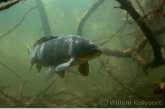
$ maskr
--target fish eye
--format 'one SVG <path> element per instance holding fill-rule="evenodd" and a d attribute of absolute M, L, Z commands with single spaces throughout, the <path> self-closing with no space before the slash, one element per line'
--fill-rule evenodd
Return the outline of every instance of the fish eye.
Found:
<path fill-rule="evenodd" d="M 86 47 L 86 49 L 90 49 L 90 45 L 86 45 L 85 49 Z"/>

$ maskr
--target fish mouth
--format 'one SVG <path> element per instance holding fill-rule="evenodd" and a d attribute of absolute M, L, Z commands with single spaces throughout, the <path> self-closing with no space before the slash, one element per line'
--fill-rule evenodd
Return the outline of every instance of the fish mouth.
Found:
<path fill-rule="evenodd" d="M 91 57 L 95 58 L 99 57 L 102 53 L 102 51 L 101 50 L 97 52 Z"/>
<path fill-rule="evenodd" d="M 102 51 L 100 49 L 98 53 L 96 53 L 96 59 L 98 59 L 102 53 Z"/>
<path fill-rule="evenodd" d="M 103 52 L 99 49 L 96 53 L 97 56 L 100 56 L 102 53 Z"/>
<path fill-rule="evenodd" d="M 99 49 L 100 50 L 95 51 L 95 53 L 93 53 L 93 54 L 81 57 L 79 60 L 89 60 L 99 57 L 102 53 L 103 52 Z"/>

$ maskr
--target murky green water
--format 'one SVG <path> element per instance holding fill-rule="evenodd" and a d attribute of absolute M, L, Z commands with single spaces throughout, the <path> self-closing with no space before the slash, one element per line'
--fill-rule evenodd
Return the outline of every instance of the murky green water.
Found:
<path fill-rule="evenodd" d="M 0 87 L 9 84 L 9 87 L 2 90 L 8 94 L 0 93 L 0 107 L 104 107 L 108 101 L 107 107 L 163 107 L 165 102 L 157 96 L 153 94 L 153 84 L 161 80 L 164 75 L 165 67 L 160 67 L 156 69 L 149 69 L 148 72 L 149 76 L 146 76 L 141 67 L 139 67 L 138 77 L 132 82 L 131 80 L 136 77 L 138 69 L 138 64 L 130 58 L 120 58 L 112 56 L 109 57 L 109 61 L 107 65 L 109 68 L 118 79 L 132 88 L 140 94 L 146 96 L 151 96 L 146 101 L 156 102 L 161 100 L 161 104 L 153 105 L 148 105 L 144 104 L 142 99 L 132 93 L 115 81 L 103 68 L 98 72 L 101 66 L 97 58 L 89 61 L 90 69 L 90 74 L 86 77 L 82 76 L 78 71 L 78 66 L 69 68 L 76 73 L 68 71 L 65 78 L 58 78 L 48 90 L 43 95 L 42 93 L 54 80 L 57 76 L 57 74 L 54 75 L 49 82 L 45 82 L 44 75 L 47 68 L 43 68 L 38 76 L 34 65 L 31 72 L 30 69 L 30 57 L 27 52 L 26 46 L 27 44 L 32 48 L 35 41 L 44 36 L 40 15 L 37 8 L 27 14 L 25 18 L 19 26 L 11 32 L 2 38 L 0 38 L 0 60 L 11 69 L 27 80 L 22 90 L 21 97 L 18 101 L 13 101 L 12 98 L 17 98 L 19 88 L 22 83 L 22 79 L 17 76 L 0 63 Z M 45 7 L 52 35 L 68 36 L 66 35 L 76 35 L 78 24 L 84 14 L 97 0 L 42 0 Z M 82 32 L 82 36 L 98 45 L 108 39 L 104 37 L 111 37 L 121 26 L 124 22 L 125 12 L 120 9 L 112 8 L 115 6 L 119 6 L 118 2 L 114 0 L 105 0 L 90 16 L 85 23 Z M 0 36 L 2 35 L 15 26 L 29 9 L 36 5 L 35 0 L 25 0 L 27 1 L 22 1 L 8 9 L 0 12 L 0 23 L 1 27 L 0 32 Z M 138 27 L 135 23 L 131 24 L 128 24 L 114 37 L 107 43 L 103 46 L 113 50 L 124 50 L 129 48 L 133 48 L 135 36 L 133 35 L 125 36 L 121 39 L 121 35 L 129 34 L 134 29 Z M 101 54 L 101 57 L 106 63 L 107 57 Z M 131 104 L 121 104 L 121 102 L 125 102 L 130 100 Z M 98 102 L 103 98 L 107 99 L 102 102 Z M 153 55 L 151 55 L 149 60 L 153 60 Z M 5 3 L 1 3 L 0 6 L 6 5 Z M 139 9 L 134 2 L 133 1 L 134 6 Z M 136 100 L 142 104 L 137 104 L 135 100 Z M 123 47 L 121 41 L 125 43 Z M 114 105 L 111 101 L 115 101 Z M 100 40 L 94 41 L 96 39 Z"/>

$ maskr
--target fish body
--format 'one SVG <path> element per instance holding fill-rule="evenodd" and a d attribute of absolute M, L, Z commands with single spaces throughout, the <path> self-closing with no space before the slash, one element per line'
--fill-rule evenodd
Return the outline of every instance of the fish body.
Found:
<path fill-rule="evenodd" d="M 74 35 L 70 35 L 72 36 L 67 36 L 59 37 L 59 36 L 51 39 L 44 42 L 36 46 L 35 50 L 33 52 L 27 45 L 31 58 L 31 68 L 35 63 L 39 73 L 42 67 L 49 67 L 49 69 L 46 73 L 45 78 L 47 82 L 51 76 L 52 77 L 55 74 L 53 73 L 57 73 L 62 77 L 66 76 L 65 75 L 65 69 L 68 67 L 79 65 L 79 71 L 82 75 L 87 76 L 89 72 L 89 66 L 87 61 L 101 55 L 102 51 L 94 44 L 91 42 L 80 36 Z"/>

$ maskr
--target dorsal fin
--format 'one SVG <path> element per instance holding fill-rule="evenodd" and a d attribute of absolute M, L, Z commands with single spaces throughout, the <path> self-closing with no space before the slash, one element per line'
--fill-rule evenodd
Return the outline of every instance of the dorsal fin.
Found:
<path fill-rule="evenodd" d="M 59 37 L 60 36 L 56 36 L 50 35 L 50 37 L 43 37 L 36 41 L 34 45 L 34 47 L 35 47 L 49 40 L 55 39 Z"/>

